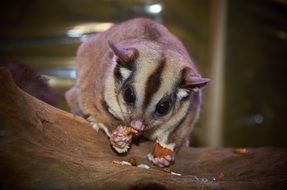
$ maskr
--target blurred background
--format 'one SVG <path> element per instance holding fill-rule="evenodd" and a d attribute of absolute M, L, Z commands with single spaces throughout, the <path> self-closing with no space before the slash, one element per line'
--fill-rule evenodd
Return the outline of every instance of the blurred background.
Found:
<path fill-rule="evenodd" d="M 68 110 L 64 97 L 64 92 L 71 87 L 75 79 L 74 63 L 76 50 L 79 45 L 93 35 L 106 30 L 115 24 L 136 17 L 147 17 L 162 23 L 184 43 L 203 76 L 214 79 L 204 90 L 204 100 L 201 117 L 191 137 L 192 146 L 233 147 L 282 146 L 287 146 L 287 128 L 286 115 L 287 103 L 286 99 L 287 83 L 286 77 L 287 69 L 287 0 L 180 0 L 176 1 L 162 0 L 33 0 L 26 1 L 20 0 L 5 0 L 1 2 L 0 13 L 0 58 L 17 60 L 32 67 L 48 79 L 49 83 L 57 92 L 57 107 Z"/>

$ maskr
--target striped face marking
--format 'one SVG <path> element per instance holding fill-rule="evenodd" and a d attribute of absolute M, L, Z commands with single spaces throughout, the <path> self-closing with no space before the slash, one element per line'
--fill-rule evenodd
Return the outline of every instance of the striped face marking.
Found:
<path fill-rule="evenodd" d="M 114 55 L 112 59 L 112 65 L 111 69 L 108 73 L 105 86 L 104 99 L 108 107 L 109 111 L 115 118 L 120 119 L 127 125 L 136 120 L 143 122 L 144 130 L 156 127 L 164 128 L 163 131 L 169 131 L 179 123 L 186 115 L 192 104 L 191 97 L 194 93 L 199 93 L 193 89 L 199 89 L 200 85 L 187 85 L 185 81 L 190 75 L 185 71 L 188 64 L 184 58 L 175 52 L 169 50 L 165 50 L 158 45 L 152 42 L 144 42 L 146 43 L 133 44 L 132 47 L 117 47 L 113 44 L 112 48 Z M 137 56 L 126 53 L 127 49 L 132 49 L 137 52 Z M 195 84 L 195 81 L 189 81 L 190 84 Z M 122 54 L 127 57 L 121 58 Z"/>

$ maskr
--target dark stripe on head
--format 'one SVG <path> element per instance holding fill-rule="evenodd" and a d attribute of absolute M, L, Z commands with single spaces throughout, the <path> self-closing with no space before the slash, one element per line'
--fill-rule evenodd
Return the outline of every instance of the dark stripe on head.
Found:
<path fill-rule="evenodd" d="M 186 78 L 187 78 L 190 72 L 190 68 L 186 67 L 182 69 L 180 73 L 180 77 L 181 75 L 179 85 L 182 86 L 184 86 L 186 82 Z"/>
<path fill-rule="evenodd" d="M 157 68 L 156 69 L 149 78 L 146 84 L 145 91 L 145 96 L 143 106 L 144 110 L 147 107 L 151 99 L 153 94 L 158 91 L 159 88 L 161 83 L 161 75 L 165 65 L 166 59 L 165 57 L 162 57 Z"/>
<path fill-rule="evenodd" d="M 120 67 L 121 67 L 118 63 L 115 67 L 114 71 L 114 75 L 117 80 L 118 81 L 122 81 L 123 78 L 120 72 Z"/>
<path fill-rule="evenodd" d="M 156 27 L 150 24 L 146 24 L 148 25 L 144 26 L 144 36 L 148 39 L 152 40 L 156 40 L 161 36 L 160 32 L 156 29 Z"/>
<path fill-rule="evenodd" d="M 122 83 L 121 89 L 122 88 L 128 83 L 132 83 L 132 82 L 134 78 L 134 74 L 136 70 L 136 66 L 135 62 L 134 62 L 128 66 L 130 66 L 130 67 L 125 69 L 127 69 L 131 71 L 131 72 L 130 76 L 126 79 L 124 81 L 124 79 L 120 71 L 121 67 L 122 69 L 123 67 L 118 61 L 119 61 L 121 60 L 117 59 L 117 63 L 114 69 L 114 74 L 116 81 L 116 82 L 121 83 Z"/>

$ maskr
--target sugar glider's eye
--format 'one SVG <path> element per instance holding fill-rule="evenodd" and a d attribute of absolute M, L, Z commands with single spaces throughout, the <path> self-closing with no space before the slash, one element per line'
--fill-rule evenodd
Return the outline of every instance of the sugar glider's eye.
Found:
<path fill-rule="evenodd" d="M 160 101 L 156 106 L 156 108 L 155 112 L 158 116 L 162 116 L 161 117 L 165 115 L 169 112 L 171 107 L 170 102 L 171 101 L 166 100 L 162 100 L 164 101 Z"/>
<path fill-rule="evenodd" d="M 123 96 L 125 102 L 129 105 L 134 105 L 134 104 L 136 100 L 136 96 L 132 87 L 129 87 L 125 88 Z"/>

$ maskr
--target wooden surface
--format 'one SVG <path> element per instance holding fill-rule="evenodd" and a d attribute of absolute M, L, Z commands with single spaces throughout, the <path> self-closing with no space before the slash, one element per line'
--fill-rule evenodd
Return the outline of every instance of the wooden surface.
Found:
<path fill-rule="evenodd" d="M 247 149 L 245 154 L 235 153 L 233 149 L 224 148 L 220 149 L 202 148 L 182 148 L 177 157 L 176 162 L 169 170 L 183 175 L 175 176 L 164 170 L 151 165 L 146 159 L 146 154 L 150 151 L 151 143 L 145 142 L 133 146 L 129 154 L 122 156 L 117 155 L 110 147 L 108 140 L 103 134 L 92 129 L 84 119 L 60 110 L 45 103 L 29 95 L 21 90 L 14 84 L 10 75 L 7 71 L 0 69 L 0 189 L 10 189 L 14 188 L 25 189 L 189 189 L 193 188 L 198 189 L 287 189 L 287 148 L 280 148 L 268 147 Z M 138 162 L 148 164 L 151 168 L 147 169 L 117 164 L 118 161 L 129 160 L 133 156 Z"/>

